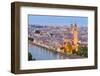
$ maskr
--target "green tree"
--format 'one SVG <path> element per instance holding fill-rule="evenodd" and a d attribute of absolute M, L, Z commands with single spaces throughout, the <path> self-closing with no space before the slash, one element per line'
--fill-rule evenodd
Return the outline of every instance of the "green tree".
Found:
<path fill-rule="evenodd" d="M 83 47 L 79 46 L 78 48 L 78 52 L 77 50 L 76 54 L 84 57 L 88 57 L 88 48 L 87 47 Z"/>
<path fill-rule="evenodd" d="M 32 60 L 32 55 L 29 51 L 28 55 L 28 59 L 29 61 Z"/>

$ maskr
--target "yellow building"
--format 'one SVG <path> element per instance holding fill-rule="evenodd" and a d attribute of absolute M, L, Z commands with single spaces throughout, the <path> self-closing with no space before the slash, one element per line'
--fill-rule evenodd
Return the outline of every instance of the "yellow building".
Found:
<path fill-rule="evenodd" d="M 71 32 L 72 38 L 70 39 L 66 39 L 64 40 L 64 44 L 62 45 L 63 49 L 60 49 L 63 51 L 69 55 L 70 55 L 74 52 L 77 52 L 78 50 L 78 29 L 76 24 L 72 24 L 74 25 L 71 25 Z"/>
<path fill-rule="evenodd" d="M 78 29 L 76 24 L 75 23 L 73 27 L 72 25 L 72 30 L 71 30 L 73 37 L 73 41 L 72 39 L 73 42 L 73 46 L 72 44 L 73 48 L 73 51 L 74 49 L 77 53 L 78 49 Z"/>

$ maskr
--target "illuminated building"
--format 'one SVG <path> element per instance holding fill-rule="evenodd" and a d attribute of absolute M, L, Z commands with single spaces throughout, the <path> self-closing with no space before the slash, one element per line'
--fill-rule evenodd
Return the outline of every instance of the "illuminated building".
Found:
<path fill-rule="evenodd" d="M 68 53 L 66 54 L 71 55 L 73 53 L 78 51 L 78 29 L 76 24 L 72 24 L 71 27 L 71 32 L 68 34 L 69 38 L 65 39 L 64 40 L 62 47 L 59 48 L 63 51 L 62 52 Z"/>

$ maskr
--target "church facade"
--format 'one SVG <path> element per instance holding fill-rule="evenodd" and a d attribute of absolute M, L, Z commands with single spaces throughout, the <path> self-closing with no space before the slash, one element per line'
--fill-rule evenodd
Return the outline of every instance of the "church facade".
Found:
<path fill-rule="evenodd" d="M 71 30 L 69 34 L 69 38 L 65 39 L 64 40 L 63 45 L 61 45 L 60 50 L 64 53 L 68 53 L 66 54 L 70 55 L 78 51 L 78 29 L 76 24 L 71 24 Z"/>

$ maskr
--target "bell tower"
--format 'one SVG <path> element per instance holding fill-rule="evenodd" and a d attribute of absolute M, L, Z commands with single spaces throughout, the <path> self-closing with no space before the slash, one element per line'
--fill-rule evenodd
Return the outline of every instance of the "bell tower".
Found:
<path fill-rule="evenodd" d="M 76 51 L 78 51 L 78 31 L 77 24 L 72 24 L 71 27 L 71 31 L 73 36 L 72 41 L 73 45 L 73 49 Z"/>

